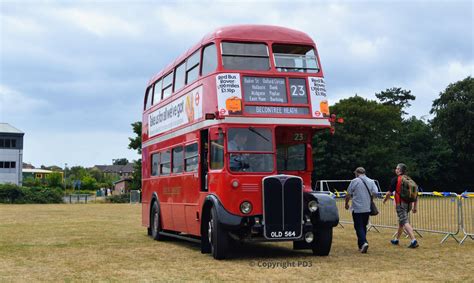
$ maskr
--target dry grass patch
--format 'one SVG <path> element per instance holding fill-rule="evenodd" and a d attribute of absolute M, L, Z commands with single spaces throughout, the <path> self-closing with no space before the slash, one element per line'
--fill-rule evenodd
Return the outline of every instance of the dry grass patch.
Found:
<path fill-rule="evenodd" d="M 398 247 L 391 246 L 389 240 L 394 230 L 381 230 L 381 233 L 369 232 L 369 253 L 364 255 L 357 252 L 355 232 L 348 224 L 344 229 L 339 227 L 334 230 L 333 248 L 329 257 L 315 257 L 308 251 L 292 251 L 290 243 L 267 243 L 239 245 L 233 248 L 233 257 L 224 261 L 216 261 L 209 255 L 202 255 L 197 244 L 175 240 L 164 242 L 152 241 L 146 234 L 146 229 L 141 226 L 141 206 L 125 204 L 81 204 L 63 205 L 0 205 L 0 281 L 102 281 L 106 280 L 131 281 L 177 280 L 206 281 L 236 280 L 241 281 L 356 281 L 471 281 L 474 276 L 474 243 L 471 239 L 461 246 L 451 239 L 443 245 L 439 244 L 442 236 L 434 234 L 424 234 L 424 238 L 420 239 L 420 248 L 415 250 L 406 249 L 407 239 Z"/>

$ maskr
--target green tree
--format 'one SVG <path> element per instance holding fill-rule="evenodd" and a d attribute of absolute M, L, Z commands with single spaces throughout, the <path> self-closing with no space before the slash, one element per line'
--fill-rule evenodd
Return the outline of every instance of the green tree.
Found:
<path fill-rule="evenodd" d="M 131 149 L 137 150 L 138 154 L 142 155 L 141 154 L 141 150 L 142 144 L 141 140 L 142 128 L 142 122 L 141 122 L 138 121 L 131 124 L 133 131 L 133 133 L 136 135 L 133 137 L 129 137 L 129 143 L 128 148 Z"/>
<path fill-rule="evenodd" d="M 452 156 L 452 152 L 447 143 L 436 134 L 430 124 L 413 116 L 402 122 L 402 129 L 399 138 L 399 154 L 403 163 L 407 164 L 409 170 L 408 174 L 417 181 L 422 188 L 429 190 L 454 190 L 451 186 L 452 182 L 455 178 L 450 170 L 446 170 L 454 165 Z"/>
<path fill-rule="evenodd" d="M 399 146 L 398 139 L 402 126 L 401 112 L 399 108 L 370 101 L 356 95 L 347 99 L 343 99 L 330 108 L 332 113 L 344 118 L 344 124 L 337 126 L 335 135 L 331 136 L 328 132 L 318 133 L 313 139 L 313 157 L 316 179 L 352 179 L 355 167 L 364 166 L 368 172 L 368 175 L 380 181 L 382 185 L 382 189 L 386 189 L 389 181 L 393 174 L 394 165 L 401 161 L 397 150 Z"/>
<path fill-rule="evenodd" d="M 142 144 L 141 139 L 142 127 L 142 123 L 138 121 L 138 122 L 133 123 L 131 124 L 133 131 L 135 135 L 134 137 L 129 137 L 130 142 L 128 146 L 129 149 L 137 150 L 138 154 L 142 155 L 141 154 L 141 150 Z M 133 170 L 131 189 L 134 190 L 140 190 L 141 188 L 142 172 L 142 161 L 143 160 L 139 159 L 135 161 L 134 162 L 134 172 Z"/>
<path fill-rule="evenodd" d="M 402 114 L 406 115 L 407 113 L 403 110 L 411 105 L 409 101 L 415 100 L 415 96 L 411 94 L 411 90 L 405 90 L 398 87 L 393 87 L 380 92 L 375 94 L 378 99 L 385 105 L 389 105 L 394 106 L 399 108 Z"/>
<path fill-rule="evenodd" d="M 89 174 L 85 168 L 81 166 L 74 166 L 67 169 L 67 178 L 71 180 L 81 180 L 83 177 L 88 176 L 89 176 Z"/>
<path fill-rule="evenodd" d="M 125 165 L 129 163 L 128 159 L 124 158 L 120 158 L 118 159 L 113 159 L 112 162 L 113 160 L 113 165 Z"/>
<path fill-rule="evenodd" d="M 474 189 L 474 178 L 472 178 L 472 168 L 474 168 L 474 79 L 469 76 L 463 80 L 450 84 L 444 91 L 440 93 L 440 97 L 434 101 L 430 113 L 435 115 L 432 121 L 432 125 L 436 133 L 440 135 L 449 145 L 453 153 L 454 161 L 454 167 L 446 169 L 452 170 L 456 177 L 456 181 L 455 185 L 458 190 Z"/>
<path fill-rule="evenodd" d="M 63 177 L 61 173 L 57 172 L 53 172 L 53 173 L 46 175 L 46 185 L 49 187 L 62 187 L 63 179 Z"/>
<path fill-rule="evenodd" d="M 98 188 L 96 179 L 90 176 L 84 176 L 81 181 L 81 189 L 84 190 L 95 190 Z"/>

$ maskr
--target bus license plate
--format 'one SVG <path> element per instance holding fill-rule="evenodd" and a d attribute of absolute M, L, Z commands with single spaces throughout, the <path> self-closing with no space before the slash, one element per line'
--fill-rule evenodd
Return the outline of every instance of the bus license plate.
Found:
<path fill-rule="evenodd" d="M 296 231 L 274 231 L 270 232 L 270 238 L 278 239 L 283 238 L 292 238 L 296 237 Z"/>

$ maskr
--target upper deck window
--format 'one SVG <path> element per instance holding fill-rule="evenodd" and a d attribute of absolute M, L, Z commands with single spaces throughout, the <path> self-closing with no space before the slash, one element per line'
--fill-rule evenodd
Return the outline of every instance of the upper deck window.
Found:
<path fill-rule="evenodd" d="M 316 73 L 320 70 L 314 50 L 311 46 L 294 45 L 280 44 L 274 44 L 273 47 L 274 59 L 275 65 L 278 71 L 283 72 L 295 72 Z"/>
<path fill-rule="evenodd" d="M 153 94 L 154 92 L 152 103 L 152 105 L 154 105 L 161 101 L 162 84 L 162 80 L 161 79 L 154 84 L 154 89 Z"/>
<path fill-rule="evenodd" d="M 170 73 L 164 77 L 163 82 L 163 89 L 162 91 L 163 95 L 162 99 L 165 99 L 171 95 L 172 93 L 173 76 L 173 72 Z"/>
<path fill-rule="evenodd" d="M 147 89 L 145 99 L 145 105 L 144 109 L 146 110 L 147 109 L 151 106 L 151 104 L 153 93 L 153 86 L 151 86 Z"/>
<path fill-rule="evenodd" d="M 217 53 L 215 44 L 212 44 L 207 46 L 203 49 L 202 70 L 202 76 L 204 76 L 210 73 L 215 71 L 217 67 Z"/>
<path fill-rule="evenodd" d="M 176 91 L 182 88 L 185 84 L 185 66 L 184 62 L 177 67 L 176 66 L 175 72 L 174 87 L 174 91 Z"/>
<path fill-rule="evenodd" d="M 224 68 L 230 70 L 269 70 L 270 66 L 269 61 L 268 49 L 266 44 L 260 43 L 246 43 L 226 42 L 222 42 L 222 60 Z"/>
<path fill-rule="evenodd" d="M 200 54 L 199 50 L 192 54 L 186 61 L 186 84 L 189 84 L 193 82 L 198 78 L 199 74 L 199 70 Z"/>

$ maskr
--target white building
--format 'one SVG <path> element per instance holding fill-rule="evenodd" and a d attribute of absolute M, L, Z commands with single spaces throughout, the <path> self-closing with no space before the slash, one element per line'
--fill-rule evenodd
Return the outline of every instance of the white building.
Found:
<path fill-rule="evenodd" d="M 23 149 L 23 139 L 24 133 L 10 125 L 6 123 L 0 123 L 0 183 L 12 183 L 18 185 L 22 185 L 22 171 Z"/>

